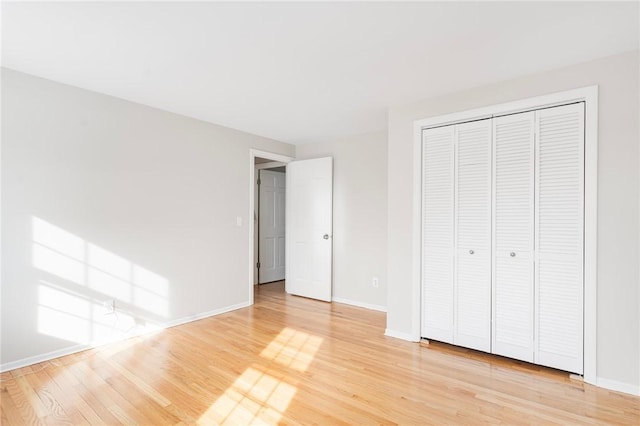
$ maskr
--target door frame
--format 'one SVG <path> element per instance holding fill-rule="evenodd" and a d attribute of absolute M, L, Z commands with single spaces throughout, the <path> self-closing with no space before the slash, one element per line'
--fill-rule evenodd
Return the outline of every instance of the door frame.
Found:
<path fill-rule="evenodd" d="M 279 165 L 285 165 L 294 160 L 294 157 L 274 153 L 251 148 L 249 151 L 249 210 L 248 219 L 249 229 L 248 242 L 249 251 L 248 278 L 247 282 L 248 298 L 250 305 L 254 305 L 254 266 L 257 261 L 254 256 L 254 242 L 255 222 L 254 224 L 255 204 L 254 200 L 255 194 L 255 171 L 256 169 L 255 158 L 258 157 L 267 159 Z M 272 163 L 263 163 L 272 165 L 268 167 L 274 167 Z"/>
<path fill-rule="evenodd" d="M 463 111 L 414 121 L 413 164 L 413 213 L 412 222 L 414 230 L 412 244 L 413 249 L 412 270 L 412 333 L 409 340 L 419 341 L 421 337 L 421 241 L 422 153 L 422 129 L 441 126 L 543 108 L 562 105 L 574 102 L 585 102 L 585 147 L 584 158 L 585 162 L 584 237 L 584 381 L 597 386 L 597 215 L 597 173 L 598 151 L 598 85 L 586 87 Z"/>

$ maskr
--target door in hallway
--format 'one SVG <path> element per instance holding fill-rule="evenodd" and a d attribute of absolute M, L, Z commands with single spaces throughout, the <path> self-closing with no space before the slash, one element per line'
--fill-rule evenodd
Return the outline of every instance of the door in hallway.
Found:
<path fill-rule="evenodd" d="M 285 278 L 285 200 L 286 184 L 285 173 L 268 170 L 260 170 L 259 227 L 259 283 L 264 283 L 282 280 Z"/>

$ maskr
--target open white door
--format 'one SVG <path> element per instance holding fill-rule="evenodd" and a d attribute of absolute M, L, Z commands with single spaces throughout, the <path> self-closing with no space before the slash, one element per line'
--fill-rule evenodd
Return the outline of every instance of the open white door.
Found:
<path fill-rule="evenodd" d="M 331 302 L 332 277 L 332 157 L 313 159 L 287 163 L 286 182 L 286 281 L 285 285 L 287 293 Z"/>
<path fill-rule="evenodd" d="M 259 238 L 259 283 L 266 283 L 285 279 L 285 173 L 268 170 L 261 170 L 260 175 Z"/>

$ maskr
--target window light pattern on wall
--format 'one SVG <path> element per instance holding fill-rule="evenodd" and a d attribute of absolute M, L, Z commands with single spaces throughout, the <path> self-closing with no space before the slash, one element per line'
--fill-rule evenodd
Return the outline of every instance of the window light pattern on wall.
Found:
<path fill-rule="evenodd" d="M 169 316 L 168 296 L 169 292 L 169 280 L 126 259 L 40 218 L 32 217 L 32 264 L 42 273 L 38 282 L 38 331 L 43 334 L 78 343 L 88 344 L 113 340 L 128 334 L 137 334 L 158 328 L 152 323 L 158 323 Z M 104 306 L 104 301 L 115 301 L 116 311 L 112 312 Z"/>

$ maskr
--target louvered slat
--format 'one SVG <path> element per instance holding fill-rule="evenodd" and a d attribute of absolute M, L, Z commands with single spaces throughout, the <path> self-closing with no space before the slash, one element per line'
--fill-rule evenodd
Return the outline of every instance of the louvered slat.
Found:
<path fill-rule="evenodd" d="M 536 219 L 538 260 L 536 267 L 536 290 L 535 363 L 582 374 L 583 370 L 583 256 L 584 178 L 584 103 L 539 110 L 536 117 L 537 153 Z"/>
<path fill-rule="evenodd" d="M 491 272 L 490 268 L 491 214 L 491 119 L 456 125 L 456 204 L 456 255 L 454 306 L 454 344 L 490 352 L 491 340 Z"/>
<path fill-rule="evenodd" d="M 531 362 L 533 358 L 533 281 L 534 161 L 534 112 L 529 112 L 494 118 L 493 123 L 494 144 L 493 149 L 494 160 L 493 175 L 494 180 L 493 199 L 493 239 L 492 352 L 498 354 Z"/>
<path fill-rule="evenodd" d="M 450 343 L 453 343 L 453 295 L 454 195 L 454 126 L 423 130 L 422 159 L 423 180 L 422 185 L 422 233 L 422 336 Z"/>

